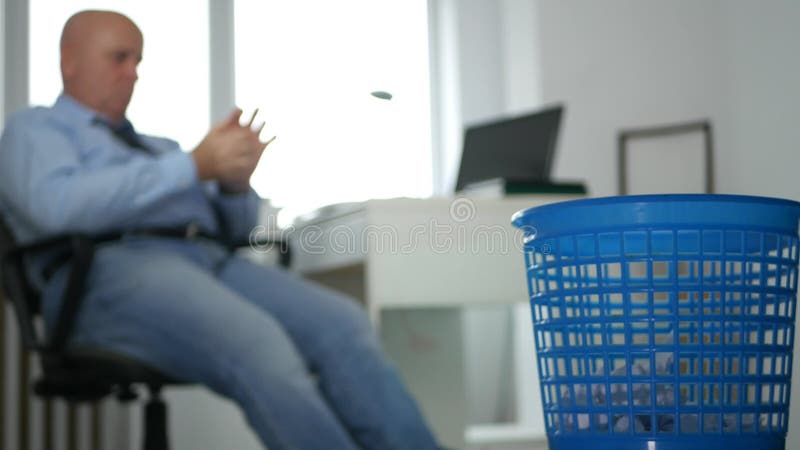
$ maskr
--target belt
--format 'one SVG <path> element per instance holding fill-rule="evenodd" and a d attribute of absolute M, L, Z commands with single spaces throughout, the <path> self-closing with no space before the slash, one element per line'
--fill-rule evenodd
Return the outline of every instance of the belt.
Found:
<path fill-rule="evenodd" d="M 196 223 L 193 222 L 185 226 L 179 227 L 153 228 L 128 231 L 120 233 L 120 237 L 130 236 L 155 237 L 162 237 L 191 240 L 198 238 L 202 238 L 210 240 L 219 241 L 220 236 L 203 231 Z"/>
<path fill-rule="evenodd" d="M 208 233 L 200 229 L 196 223 L 192 222 L 186 226 L 180 227 L 166 227 L 130 230 L 122 232 L 105 234 L 96 237 L 95 243 L 99 243 L 111 241 L 119 240 L 125 237 L 158 237 L 189 240 L 194 240 L 200 238 L 220 242 L 221 240 L 220 236 Z M 44 279 L 48 280 L 62 267 L 70 260 L 71 255 L 65 253 L 55 257 L 43 266 L 42 272 Z"/>

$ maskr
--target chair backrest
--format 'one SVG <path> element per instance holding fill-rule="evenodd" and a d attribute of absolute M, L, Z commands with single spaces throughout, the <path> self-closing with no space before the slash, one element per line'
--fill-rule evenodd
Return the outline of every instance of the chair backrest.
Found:
<path fill-rule="evenodd" d="M 17 244 L 13 234 L 1 215 L 0 218 L 0 290 L 5 292 L 6 296 L 13 306 L 16 316 L 22 341 L 25 347 L 31 350 L 38 351 L 43 348 L 44 340 L 38 332 L 35 324 L 37 314 L 39 310 L 39 293 L 31 285 L 27 277 L 24 265 L 23 256 L 17 250 Z"/>

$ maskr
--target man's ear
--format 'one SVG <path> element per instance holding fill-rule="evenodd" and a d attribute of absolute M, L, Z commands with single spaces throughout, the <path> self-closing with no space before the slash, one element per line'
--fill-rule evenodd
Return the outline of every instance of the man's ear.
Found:
<path fill-rule="evenodd" d="M 62 73 L 62 77 L 66 80 L 72 78 L 76 70 L 76 63 L 74 55 L 71 49 L 63 48 L 61 52 L 60 67 Z"/>

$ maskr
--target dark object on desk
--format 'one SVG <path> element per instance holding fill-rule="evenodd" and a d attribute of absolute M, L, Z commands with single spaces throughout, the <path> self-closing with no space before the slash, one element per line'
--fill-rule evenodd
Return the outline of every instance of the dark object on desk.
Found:
<path fill-rule="evenodd" d="M 651 193 L 649 192 L 638 192 L 630 187 L 628 162 L 629 158 L 628 145 L 633 140 L 662 138 L 699 132 L 703 133 L 704 153 L 703 158 L 704 166 L 704 193 L 714 193 L 713 141 L 713 130 L 710 120 L 700 120 L 700 121 L 623 130 L 618 133 L 618 186 L 620 195 Z M 664 174 L 652 174 L 656 176 L 664 176 Z"/>
<path fill-rule="evenodd" d="M 149 398 L 144 410 L 144 450 L 168 450 L 167 421 L 167 407 L 160 395 L 161 388 L 168 385 L 184 384 L 133 358 L 96 347 L 75 347 L 67 345 L 82 305 L 86 279 L 90 271 L 96 244 L 121 238 L 119 233 L 98 237 L 75 235 L 57 237 L 29 245 L 19 246 L 1 216 L 0 218 L 0 290 L 5 293 L 15 312 L 22 345 L 19 362 L 20 383 L 17 415 L 18 419 L 20 444 L 15 448 L 28 448 L 30 400 L 25 386 L 30 376 L 30 354 L 36 355 L 41 365 L 41 374 L 33 383 L 33 392 L 45 399 L 43 426 L 45 448 L 53 448 L 53 409 L 49 399 L 57 397 L 63 398 L 70 404 L 67 431 L 68 448 L 76 448 L 75 403 L 85 402 L 94 404 L 92 415 L 93 425 L 91 449 L 96 450 L 100 447 L 99 416 L 96 402 L 113 394 L 123 403 L 137 399 L 133 385 L 146 385 L 149 391 Z M 67 283 L 52 335 L 45 337 L 37 323 L 41 320 L 40 293 L 28 279 L 23 260 L 28 253 L 63 247 L 69 257 L 64 263 L 70 263 Z M 144 234 L 189 239 L 195 238 L 183 229 L 150 230 Z M 284 242 L 279 242 L 283 261 L 288 262 L 288 248 Z M 230 248 L 263 243 L 244 242 L 240 245 L 224 242 Z M 5 342 L 0 338 L 0 347 L 5 347 Z"/>
<path fill-rule="evenodd" d="M 545 182 L 549 181 L 552 162 L 556 147 L 562 114 L 565 107 L 557 105 L 529 114 L 469 127 L 464 134 L 463 149 L 456 188 L 458 192 L 469 184 L 491 178 L 518 179 Z"/>
<path fill-rule="evenodd" d="M 580 182 L 545 182 L 536 180 L 492 178 L 491 179 L 468 184 L 458 193 L 467 196 L 473 196 L 497 198 L 501 198 L 508 195 L 529 194 L 566 194 L 585 195 L 587 190 L 584 184 Z"/>

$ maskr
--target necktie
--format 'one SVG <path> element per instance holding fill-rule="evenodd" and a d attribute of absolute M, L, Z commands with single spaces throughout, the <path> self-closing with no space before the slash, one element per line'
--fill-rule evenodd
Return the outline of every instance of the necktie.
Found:
<path fill-rule="evenodd" d="M 139 136 L 130 123 L 126 121 L 121 125 L 116 127 L 109 123 L 99 118 L 95 118 L 94 123 L 102 125 L 106 127 L 118 138 L 127 144 L 130 148 L 139 150 L 151 154 L 155 154 L 152 150 L 143 144 Z"/>

